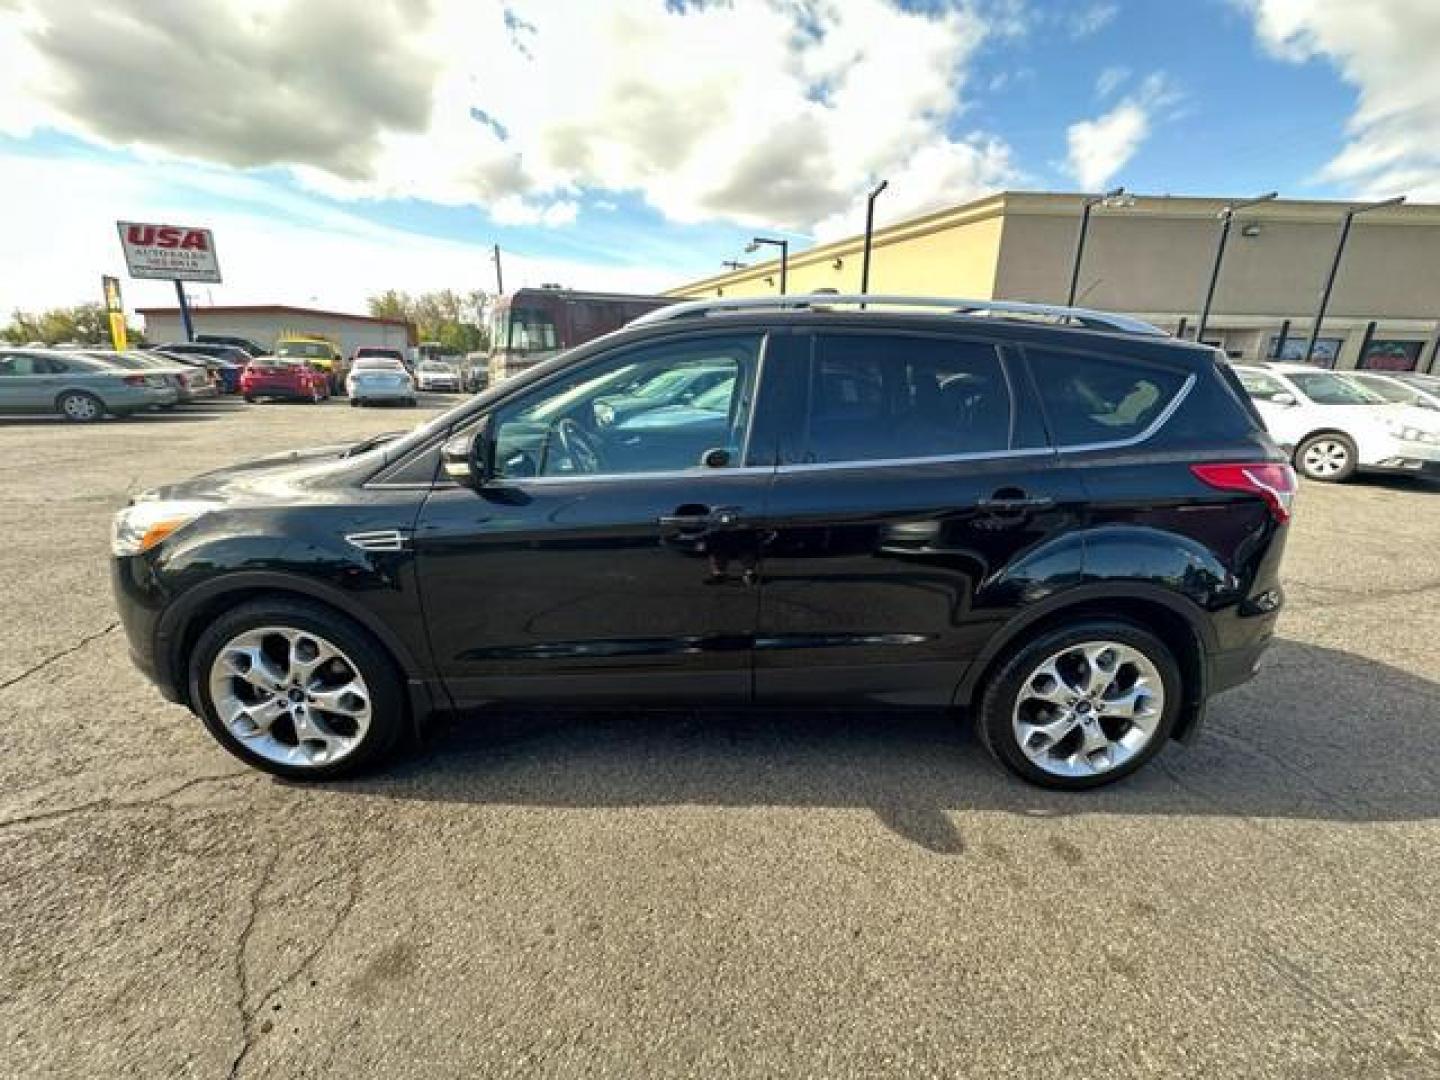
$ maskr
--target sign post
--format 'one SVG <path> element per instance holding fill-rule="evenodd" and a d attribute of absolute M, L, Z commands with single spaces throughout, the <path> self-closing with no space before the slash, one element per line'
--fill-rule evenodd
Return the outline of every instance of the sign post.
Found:
<path fill-rule="evenodd" d="M 119 280 L 114 276 L 102 275 L 102 287 L 112 345 L 116 351 L 123 352 L 128 348 L 126 323 Z"/>
<path fill-rule="evenodd" d="M 183 284 L 188 281 L 216 283 L 222 282 L 212 232 L 207 229 L 121 221 L 116 223 L 131 278 L 171 280 L 175 287 L 186 340 L 193 340 L 194 328 Z"/>

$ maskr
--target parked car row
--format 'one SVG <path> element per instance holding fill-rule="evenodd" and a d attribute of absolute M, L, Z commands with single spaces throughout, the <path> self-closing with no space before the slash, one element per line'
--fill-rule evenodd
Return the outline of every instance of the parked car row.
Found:
<path fill-rule="evenodd" d="M 1234 364 L 1234 370 L 1271 434 L 1291 455 L 1296 470 L 1309 479 L 1325 482 L 1343 482 L 1362 472 L 1387 472 L 1440 478 L 1440 378 L 1409 373 L 1337 372 L 1297 363 Z"/>

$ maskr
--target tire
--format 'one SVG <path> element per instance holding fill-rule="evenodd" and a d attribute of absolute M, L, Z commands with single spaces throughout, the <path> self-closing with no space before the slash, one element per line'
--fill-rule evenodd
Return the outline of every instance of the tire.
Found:
<path fill-rule="evenodd" d="M 256 400 L 255 396 L 246 394 L 248 395 L 243 395 L 243 400 L 247 403 L 253 404 Z"/>
<path fill-rule="evenodd" d="M 352 408 L 358 408 L 362 403 L 358 400 L 352 397 L 350 398 L 349 403 Z"/>
<path fill-rule="evenodd" d="M 1118 620 L 1090 619 L 1042 632 L 1024 644 L 994 671 L 982 691 L 974 728 L 983 746 L 1001 765 L 1030 783 L 1047 788 L 1076 791 L 1110 784 L 1138 770 L 1162 749 L 1169 738 L 1180 709 L 1184 687 L 1178 663 L 1161 639 L 1137 624 Z M 1088 695 L 1073 688 L 1086 682 L 1090 656 L 1097 657 L 1099 677 L 1105 684 Z M 1114 669 L 1105 676 L 1106 650 Z M 1047 667 L 1061 678 L 1057 682 L 1042 669 Z M 1085 753 L 1093 738 L 1098 748 Z M 1022 746 L 1022 729 L 1030 732 Z"/>
<path fill-rule="evenodd" d="M 1353 440 L 1338 432 L 1323 432 L 1308 437 L 1301 441 L 1294 454 L 1294 467 L 1306 478 L 1320 482 L 1337 483 L 1347 481 L 1355 474 L 1357 467 L 1357 449 Z"/>
<path fill-rule="evenodd" d="M 69 391 L 60 395 L 56 402 L 56 409 L 66 420 L 78 423 L 98 422 L 104 415 L 106 410 L 102 401 L 94 395 L 83 391 Z"/>
<path fill-rule="evenodd" d="M 328 607 L 298 599 L 275 598 L 243 604 L 220 616 L 200 636 L 189 659 L 189 696 L 209 733 L 231 754 L 252 767 L 295 781 L 321 781 L 352 773 L 385 758 L 397 746 L 406 728 L 406 707 L 400 679 L 388 655 L 364 629 Z M 236 665 L 257 654 L 262 656 L 266 674 L 280 676 L 277 684 L 257 675 L 267 688 L 257 691 L 249 678 L 236 674 Z M 327 656 L 307 678 L 295 670 L 298 662 Z M 322 709 L 308 690 L 333 697 L 334 711 Z M 318 737 L 303 740 L 301 730 L 308 730 Z M 217 686 L 223 698 L 216 703 Z"/>

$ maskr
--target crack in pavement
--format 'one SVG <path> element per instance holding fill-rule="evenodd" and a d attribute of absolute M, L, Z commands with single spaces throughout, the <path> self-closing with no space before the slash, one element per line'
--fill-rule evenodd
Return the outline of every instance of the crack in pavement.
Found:
<path fill-rule="evenodd" d="M 165 791 L 146 798 L 120 802 L 107 798 L 99 799 L 72 806 L 40 811 L 0 821 L 0 829 L 39 823 L 61 818 L 99 808 L 122 810 L 156 806 L 191 788 L 204 784 L 254 775 L 252 770 L 242 769 L 231 772 L 195 777 Z"/>
<path fill-rule="evenodd" d="M 364 858 L 347 870 L 317 880 L 304 892 L 306 896 L 349 875 L 349 881 L 344 898 L 326 928 L 292 971 L 263 993 L 252 1009 L 244 1004 L 250 992 L 248 964 L 243 963 L 243 954 L 262 907 L 260 896 L 273 873 L 278 857 L 278 852 L 271 860 L 260 885 L 252 894 L 252 904 L 250 916 L 237 947 L 237 959 L 242 962 L 238 969 L 240 988 L 239 1004 L 242 1038 L 242 1047 L 232 1063 L 229 1078 L 234 1080 L 255 1044 L 253 1031 L 255 1020 L 271 1002 L 308 972 L 349 918 L 359 900 Z"/>
<path fill-rule="evenodd" d="M 52 654 L 44 658 L 18 674 L 0 683 L 0 692 L 7 689 L 37 673 L 53 663 L 77 652 L 93 642 L 115 631 L 120 625 L 119 620 L 113 621 L 101 630 L 85 636 L 77 643 Z"/>
<path fill-rule="evenodd" d="M 228 1074 L 229 1080 L 234 1080 L 253 1046 L 251 1027 L 254 1013 L 247 1011 L 246 1004 L 249 994 L 249 972 L 246 953 L 249 940 L 255 928 L 261 908 L 261 897 L 274 872 L 279 860 L 279 850 L 274 848 L 250 895 L 248 915 L 236 943 L 232 967 L 236 988 L 235 1007 L 239 1020 L 241 1045 L 232 1061 Z"/>

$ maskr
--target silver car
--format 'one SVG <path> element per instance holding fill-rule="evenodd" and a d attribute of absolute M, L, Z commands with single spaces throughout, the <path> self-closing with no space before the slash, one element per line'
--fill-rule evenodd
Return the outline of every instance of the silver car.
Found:
<path fill-rule="evenodd" d="M 178 390 L 178 402 L 183 404 L 216 396 L 218 390 L 208 371 L 203 368 L 136 350 L 121 352 L 106 350 L 85 350 L 85 355 L 93 357 L 113 366 L 132 371 L 161 374 Z"/>
<path fill-rule="evenodd" d="M 400 361 L 387 358 L 359 357 L 355 362 L 346 380 L 346 389 L 352 408 L 380 401 L 398 401 L 412 406 L 416 404 L 416 388 L 412 377 Z"/>
<path fill-rule="evenodd" d="M 160 372 L 128 371 L 82 353 L 7 348 L 0 345 L 0 413 L 57 413 L 74 422 L 96 421 L 106 414 L 125 415 L 177 403 L 180 391 Z"/>

